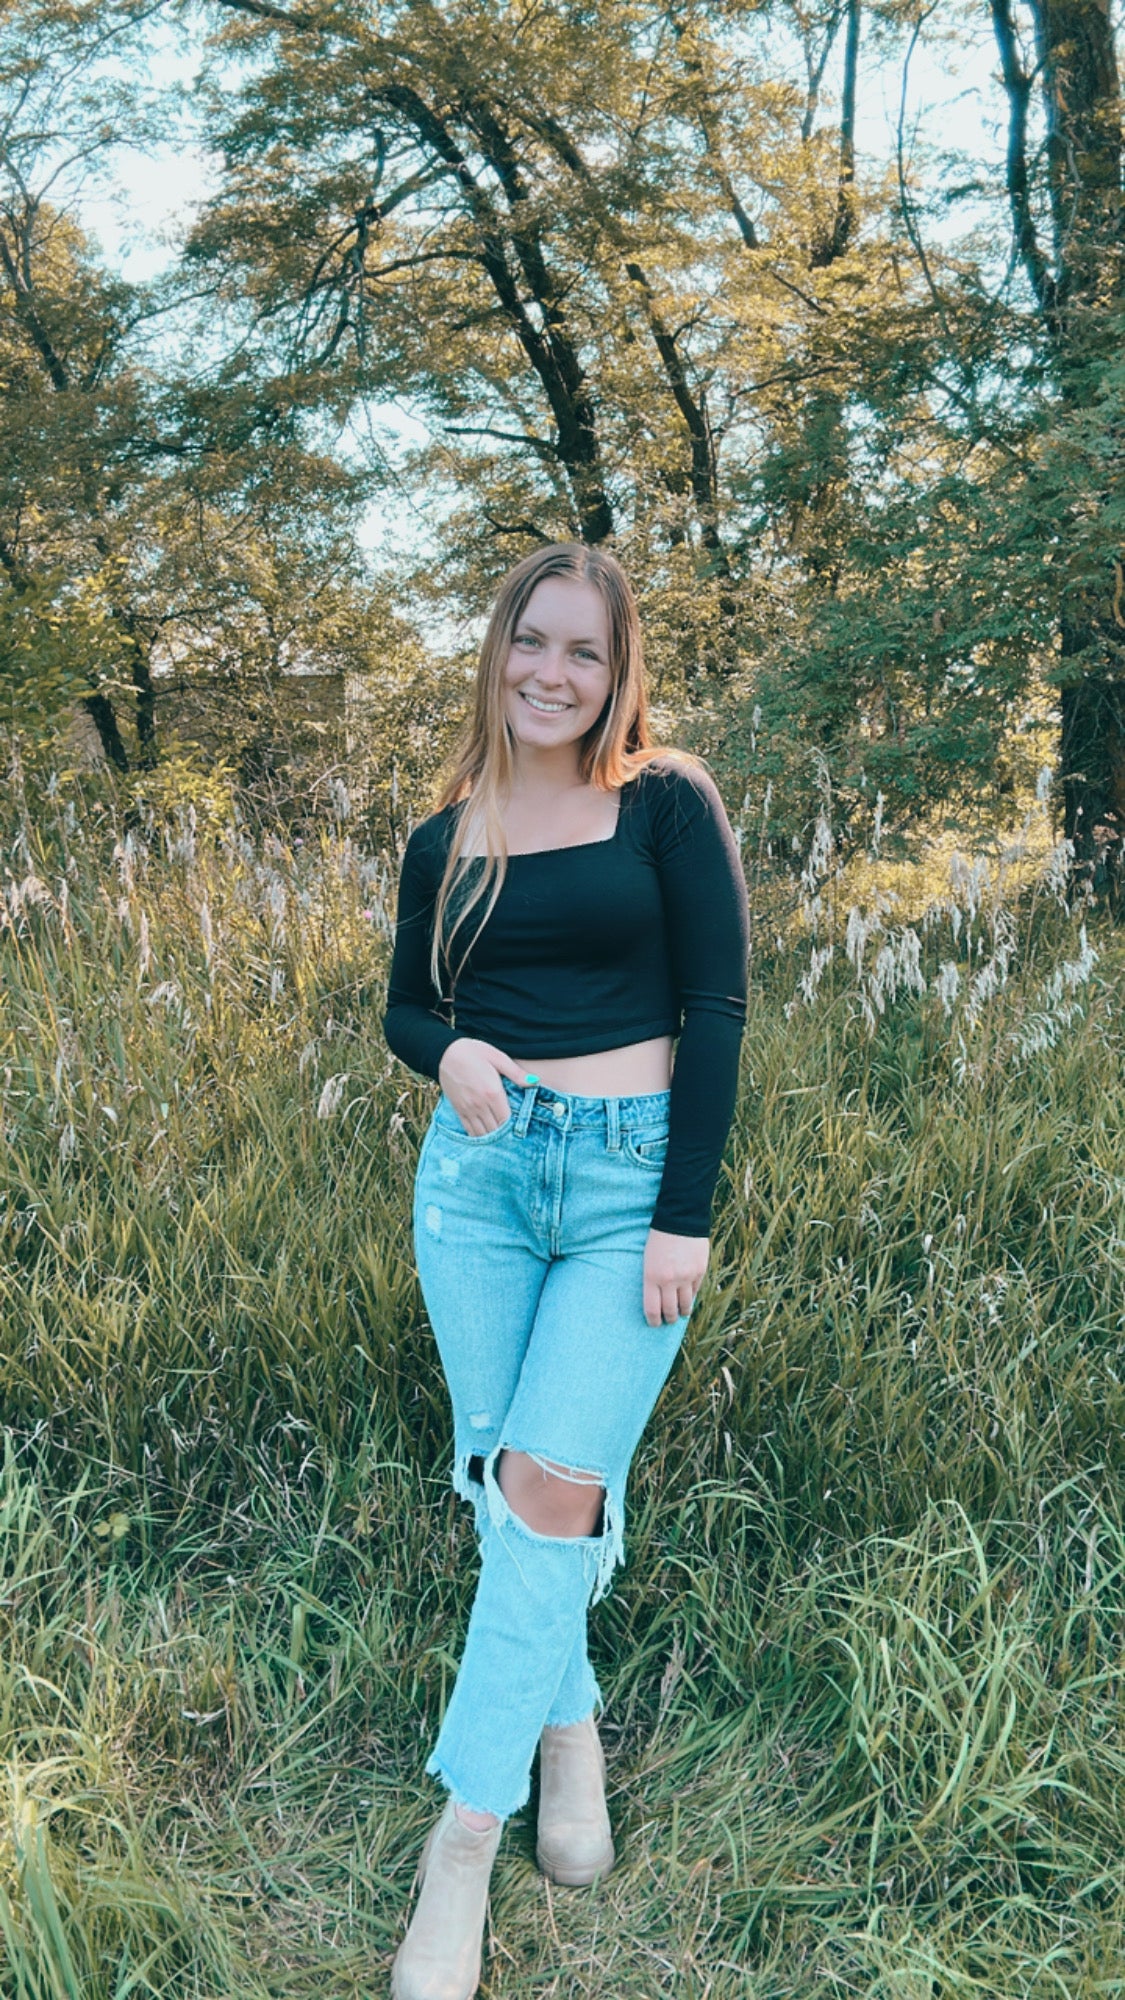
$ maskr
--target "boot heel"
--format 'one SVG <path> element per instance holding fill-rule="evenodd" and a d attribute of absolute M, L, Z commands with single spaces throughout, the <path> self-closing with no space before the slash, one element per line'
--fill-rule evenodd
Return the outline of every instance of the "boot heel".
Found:
<path fill-rule="evenodd" d="M 580 1723 L 569 1727 L 543 1729 L 540 1745 L 540 1797 L 536 1856 L 539 1869 L 551 1880 L 563 1886 L 587 1886 L 614 1867 L 616 1857 L 604 1794 L 604 1756 L 593 1716 Z"/>

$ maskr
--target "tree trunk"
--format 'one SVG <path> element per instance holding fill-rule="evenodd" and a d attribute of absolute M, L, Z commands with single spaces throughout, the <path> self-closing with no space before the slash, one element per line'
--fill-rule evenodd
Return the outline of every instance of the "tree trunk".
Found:
<path fill-rule="evenodd" d="M 1088 885 L 1118 918 L 1125 915 L 1125 678 L 1092 671 L 1062 690 L 1061 754 L 1064 804 L 1064 833 L 1074 846 L 1076 879 Z M 1083 630 L 1077 636 L 1085 643 L 1088 634 Z"/>
<path fill-rule="evenodd" d="M 151 767 L 156 763 L 158 754 L 156 730 L 156 690 L 151 675 L 148 659 L 138 644 L 134 641 L 132 678 L 136 693 L 136 719 L 139 761 L 142 766 Z"/>
<path fill-rule="evenodd" d="M 1055 338 L 1060 383 L 1065 400 L 1076 409 L 1086 401 L 1099 352 L 1109 356 L 1119 337 L 1125 288 L 1122 267 L 1123 237 L 1121 106 L 1111 19 L 1104 0 L 1034 0 L 1034 16 L 1047 119 L 1047 155 L 1058 306 Z M 1125 832 L 1125 650 L 1114 642 L 1103 591 L 1090 593 L 1062 615 L 1062 660 L 1075 662 L 1076 675 L 1063 686 L 1060 750 L 1065 832 L 1074 845 L 1076 874 L 1119 916 L 1125 913 L 1122 837 Z"/>
<path fill-rule="evenodd" d="M 422 144 L 456 181 L 465 210 L 478 232 L 480 264 L 490 281 L 503 314 L 542 386 L 557 429 L 557 456 L 569 481 L 581 540 L 597 545 L 614 535 L 614 517 L 604 482 L 593 401 L 577 345 L 566 321 L 558 291 L 543 254 L 536 223 L 521 214 L 525 205 L 531 207 L 497 119 L 488 119 L 477 105 L 476 136 L 490 153 L 490 162 L 504 189 L 510 212 L 502 216 L 486 187 L 476 177 L 450 123 L 412 87 L 397 83 L 380 87 L 377 99 L 405 118 Z M 517 271 L 523 276 L 539 317 L 530 312 L 520 293 Z"/>
<path fill-rule="evenodd" d="M 855 166 L 856 93 L 861 25 L 861 0 L 848 0 L 844 78 L 841 112 L 839 160 L 836 208 L 832 230 L 824 241 L 814 246 L 810 260 L 812 268 L 825 268 L 843 255 L 852 238 L 856 215 Z"/>
<path fill-rule="evenodd" d="M 129 760 L 112 705 L 106 695 L 98 693 L 85 699 L 84 706 L 94 722 L 103 751 L 108 761 L 121 771 L 129 770 Z"/>
<path fill-rule="evenodd" d="M 1015 243 L 1042 319 L 1064 408 L 1080 413 L 1100 391 L 1103 368 L 1118 352 L 1125 315 L 1125 201 L 1122 188 L 1122 108 L 1111 17 L 1105 0 L 1031 0 L 1038 73 L 1047 127 L 1047 183 L 1051 224 L 1051 250 L 1041 247 L 1035 222 L 1026 141 L 1028 103 L 1033 81 L 1022 61 L 1010 0 L 990 0 L 1009 110 L 1007 180 Z M 1125 915 L 1125 648 L 1119 643 L 1117 606 L 1110 610 L 1109 566 L 1118 554 L 1107 525 L 1106 583 L 1091 582 L 1060 611 L 1062 683 L 1060 757 L 1066 835 L 1074 844 L 1076 878 L 1092 887 L 1117 915 Z"/>
<path fill-rule="evenodd" d="M 1097 295 L 1121 297 L 1122 209 L 1121 175 L 1122 149 L 1121 107 L 1112 22 L 1106 0 L 1032 0 L 1047 125 L 1048 176 L 1056 268 L 1062 297 L 1089 306 Z"/>

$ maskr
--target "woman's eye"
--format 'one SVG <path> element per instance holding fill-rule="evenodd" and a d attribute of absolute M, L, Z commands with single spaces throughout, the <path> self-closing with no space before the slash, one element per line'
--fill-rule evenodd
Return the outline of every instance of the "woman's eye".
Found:
<path fill-rule="evenodd" d="M 535 647 L 539 642 L 530 634 L 516 634 L 515 644 L 525 647 Z"/>

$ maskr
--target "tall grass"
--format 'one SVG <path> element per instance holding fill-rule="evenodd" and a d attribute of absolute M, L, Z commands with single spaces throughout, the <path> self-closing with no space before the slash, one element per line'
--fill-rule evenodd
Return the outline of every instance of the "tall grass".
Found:
<path fill-rule="evenodd" d="M 554 1891 L 535 1873 L 530 1813 L 506 1835 L 491 1908 L 487 1993 L 899 2000 L 1125 1993 L 1123 1383 L 1125 1192 L 1120 942 L 1059 905 L 1057 880 L 964 863 L 909 921 L 869 869 L 859 907 L 822 841 L 808 857 L 800 911 L 759 910 L 741 1099 L 721 1188 L 709 1282 L 632 1478 L 627 1567 L 594 1624 L 622 1865 L 593 1893 Z M 0 1479 L 0 1939 L 5 1991 L 22 2000 L 234 1999 L 383 1993 L 433 1795 L 420 1770 L 456 1665 L 474 1568 L 469 1525 L 447 1489 L 448 1415 L 410 1256 L 412 1162 L 433 1094 L 389 1059 L 379 1032 L 391 883 L 339 823 L 298 849 L 189 812 L 130 831 L 78 795 L 12 819 L 0 867 L 0 1387 L 6 1436 Z"/>

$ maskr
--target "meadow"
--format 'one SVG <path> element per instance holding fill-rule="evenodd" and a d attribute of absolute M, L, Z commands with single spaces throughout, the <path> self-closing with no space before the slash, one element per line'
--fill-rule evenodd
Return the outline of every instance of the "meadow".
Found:
<path fill-rule="evenodd" d="M 1125 1160 L 1125 938 L 1062 899 L 1058 854 L 959 857 L 912 900 L 872 866 L 837 879 L 823 839 L 791 908 L 754 866 L 755 946 L 740 1102 L 717 1204 L 711 1268 L 682 1357 L 637 1459 L 627 1526 L 628 1563 L 593 1624 L 620 1866 L 593 1891 L 553 1890 L 534 1869 L 534 1803 L 507 1831 L 494 1881 L 483 1992 L 491 2000 L 815 2000 L 1088 2000 L 1125 1992 Z M 65 784 L 6 821 L 0 893 L 0 1955 L 10 2000 L 351 2000 L 384 1994 L 435 1792 L 421 1770 L 454 1671 L 475 1568 L 469 1520 L 449 1491 L 447 1410 L 410 1253 L 411 1169 L 435 1093 L 392 1061 L 379 1032 L 394 874 L 337 816 L 301 841 L 251 831 L 201 803 L 128 825 L 110 805 Z"/>

